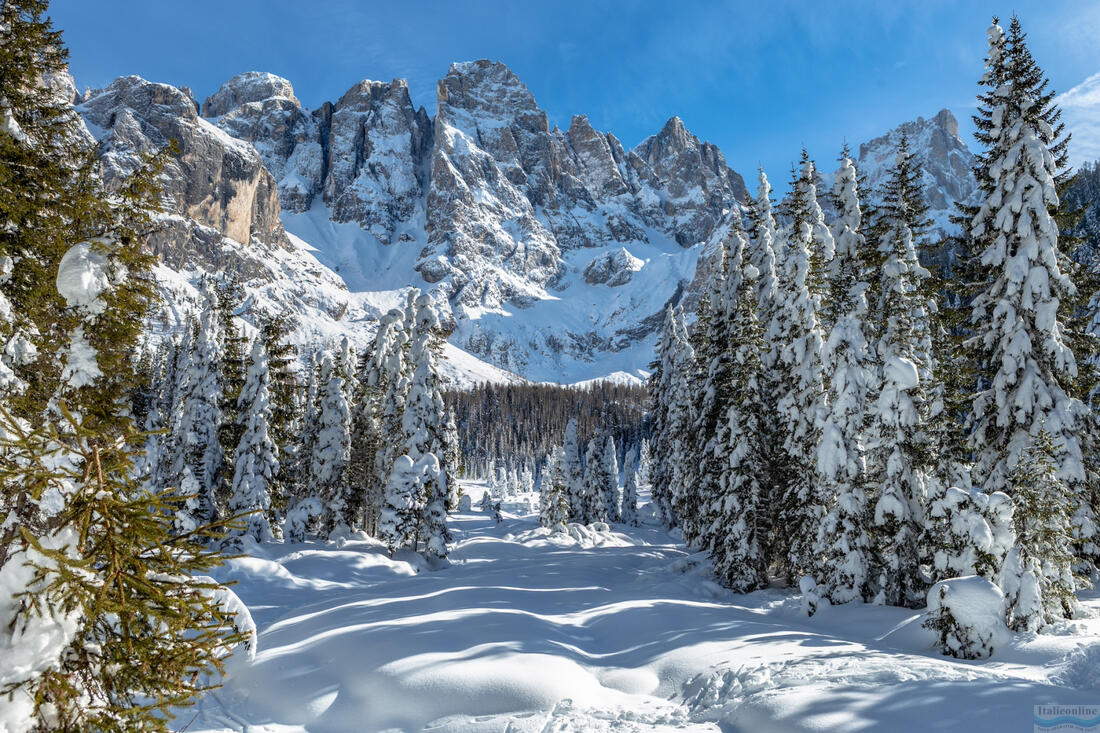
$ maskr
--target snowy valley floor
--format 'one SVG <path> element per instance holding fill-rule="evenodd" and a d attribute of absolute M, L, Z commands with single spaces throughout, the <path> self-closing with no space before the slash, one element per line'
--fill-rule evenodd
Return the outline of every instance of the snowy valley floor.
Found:
<path fill-rule="evenodd" d="M 375 541 L 262 546 L 255 557 L 233 560 L 221 572 L 249 606 L 260 630 L 258 655 L 252 664 L 235 659 L 225 686 L 179 716 L 176 728 L 197 731 L 319 732 L 402 730 L 459 731 L 858 731 L 1031 731 L 1034 704 L 1100 704 L 1100 597 L 1092 593 L 1083 601 L 1087 618 L 1067 623 L 1050 634 L 1020 636 L 985 662 L 957 662 L 932 652 L 915 611 L 863 605 L 826 609 L 807 619 L 794 592 L 777 589 L 737 596 L 709 581 L 707 563 L 655 527 L 576 530 L 574 536 L 550 535 L 516 506 L 499 526 L 481 512 L 453 515 L 452 567 L 429 573 L 413 555 L 391 559 Z M 476 502 L 484 487 L 469 486 Z"/>

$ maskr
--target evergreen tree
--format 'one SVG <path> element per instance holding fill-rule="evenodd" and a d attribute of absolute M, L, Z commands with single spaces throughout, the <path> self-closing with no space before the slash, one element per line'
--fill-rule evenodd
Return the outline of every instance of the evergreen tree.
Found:
<path fill-rule="evenodd" d="M 237 412 L 243 424 L 240 441 L 235 452 L 235 464 L 229 508 L 233 515 L 246 514 L 244 532 L 258 541 L 267 541 L 273 538 L 272 528 L 275 518 L 273 512 L 273 483 L 278 471 L 278 447 L 269 432 L 272 411 L 270 389 L 270 374 L 269 363 L 263 340 L 257 339 L 253 344 L 246 379 L 238 399 Z"/>
<path fill-rule="evenodd" d="M 239 398 L 245 383 L 247 372 L 248 339 L 239 327 L 236 312 L 245 298 L 238 282 L 230 277 L 223 277 L 216 284 L 208 283 L 208 289 L 214 294 L 213 303 L 218 323 L 216 349 L 221 372 L 219 382 L 222 392 L 219 408 L 221 416 L 218 432 L 223 458 L 223 464 L 219 471 L 218 499 L 220 504 L 228 500 L 235 464 L 235 451 L 240 442 L 244 424 L 238 411 Z"/>
<path fill-rule="evenodd" d="M 19 598 L 0 603 L 0 642 L 5 670 L 1 719 L 8 730 L 166 730 L 169 711 L 192 703 L 206 686 L 202 675 L 219 670 L 230 645 L 244 638 L 233 631 L 234 618 L 220 603 L 226 589 L 199 575 L 220 562 L 200 541 L 219 537 L 220 529 L 207 526 L 186 537 L 173 534 L 172 515 L 179 502 L 166 494 L 145 492 L 135 462 L 146 437 L 137 432 L 127 398 L 139 382 L 137 340 L 155 294 L 146 246 L 161 155 L 140 168 L 120 187 L 108 193 L 98 178 L 95 151 L 75 130 L 75 112 L 50 89 L 48 76 L 64 71 L 65 47 L 45 16 L 46 2 L 17 0 L 0 4 L 0 222 L 0 343 L 4 344 L 0 378 L 0 587 L 23 589 Z"/>
<path fill-rule="evenodd" d="M 738 592 L 748 592 L 767 585 L 767 538 L 765 482 L 768 476 L 766 434 L 762 426 L 767 417 L 761 356 L 764 347 L 760 324 L 757 318 L 757 279 L 759 272 L 754 264 L 743 262 L 746 244 L 744 237 L 738 237 L 729 262 L 730 273 L 741 273 L 726 296 L 734 303 L 729 319 L 728 343 L 730 351 L 725 416 L 718 426 L 715 459 L 720 460 L 719 491 L 708 511 L 713 523 L 709 533 L 712 538 L 711 551 L 716 572 L 724 584 Z"/>
<path fill-rule="evenodd" d="M 620 517 L 621 522 L 629 526 L 635 526 L 639 525 L 638 509 L 639 462 L 633 449 L 628 451 L 624 459 L 624 483 L 622 491 Z"/>
<path fill-rule="evenodd" d="M 671 305 L 666 308 L 661 330 L 658 336 L 654 359 L 650 364 L 650 374 L 647 381 L 647 386 L 652 424 L 652 440 L 658 459 L 652 466 L 650 476 L 652 501 L 659 521 L 667 526 L 674 524 L 675 513 L 672 504 L 671 465 L 664 457 L 668 455 L 667 450 L 672 441 L 669 419 L 674 374 L 671 369 L 671 362 L 674 345 L 675 331 L 674 311 Z M 578 516 L 578 506 L 573 504 L 573 517 Z"/>
<path fill-rule="evenodd" d="M 349 482 L 361 490 L 364 515 L 364 527 L 369 534 L 376 534 L 383 501 L 383 493 L 388 481 L 388 467 L 383 471 L 386 450 L 382 432 L 383 400 L 389 390 L 389 373 L 387 369 L 394 349 L 399 347 L 401 313 L 393 309 L 382 317 L 371 348 L 365 356 L 359 375 L 361 395 L 354 408 L 352 440 L 349 463 Z"/>
<path fill-rule="evenodd" d="M 416 466 L 422 478 L 419 493 L 425 501 L 420 538 L 424 541 L 425 555 L 433 568 L 438 568 L 444 565 L 448 553 L 447 543 L 451 538 L 446 522 L 447 476 L 435 454 L 429 452 L 421 457 Z"/>
<path fill-rule="evenodd" d="M 206 289 L 206 305 L 199 320 L 191 323 L 190 350 L 181 379 L 180 393 L 182 412 L 179 428 L 181 451 L 178 458 L 189 468 L 197 484 L 198 492 L 195 519 L 200 525 L 209 522 L 219 515 L 218 488 L 224 466 L 224 455 L 218 432 L 223 420 L 221 404 L 223 394 L 219 354 L 220 331 L 214 307 L 214 292 Z M 172 472 L 174 477 L 181 477 L 183 465 L 177 465 Z"/>
<path fill-rule="evenodd" d="M 870 568 L 869 508 L 866 489 L 865 416 L 873 366 L 872 356 L 864 326 L 868 319 L 866 272 L 863 257 L 865 247 L 856 168 L 844 149 L 832 191 L 838 214 L 833 230 L 836 253 L 831 266 L 831 278 L 834 324 L 824 348 L 823 357 L 829 390 L 829 408 L 826 414 L 817 459 L 819 472 L 826 483 L 827 513 L 819 529 L 816 552 L 821 562 L 819 589 L 831 603 L 838 604 L 864 599 Z"/>
<path fill-rule="evenodd" d="M 563 453 L 562 471 L 564 476 L 566 496 L 569 507 L 569 515 L 575 522 L 586 523 L 591 520 L 587 518 L 584 497 L 584 486 L 583 467 L 581 461 L 581 446 L 578 435 L 576 418 L 571 418 L 566 427 L 562 449 Z"/>
<path fill-rule="evenodd" d="M 540 525 L 555 531 L 564 532 L 569 518 L 569 507 L 566 493 L 565 456 L 564 450 L 560 448 L 555 448 L 548 459 L 540 497 L 540 508 L 539 517 Z"/>
<path fill-rule="evenodd" d="M 1007 38 L 996 22 L 990 30 L 987 72 L 980 83 L 990 91 L 980 97 L 978 140 L 987 148 L 978 157 L 977 175 L 982 201 L 969 224 L 968 234 L 985 276 L 973 300 L 971 315 L 973 361 L 988 364 L 991 372 L 973 398 L 970 441 L 975 460 L 974 473 L 987 491 L 1012 490 L 1012 473 L 1044 424 L 1055 446 L 1057 474 L 1073 496 L 1081 496 L 1089 478 L 1081 441 L 1092 429 L 1086 407 L 1074 389 L 1079 366 L 1064 335 L 1068 309 L 1076 293 L 1066 254 L 1060 249 L 1057 219 L 1060 205 L 1057 188 L 1068 172 L 1066 145 L 1052 93 L 1030 53 L 1018 20 L 1013 19 Z"/>
<path fill-rule="evenodd" d="M 708 320 L 705 324 L 695 323 L 698 331 L 705 325 L 705 340 L 699 340 L 693 349 L 696 359 L 699 384 L 692 391 L 697 397 L 696 403 L 692 467 L 693 471 L 685 491 L 688 501 L 682 502 L 680 517 L 685 539 L 688 544 L 710 549 L 713 545 L 713 531 L 722 529 L 716 524 L 715 508 L 722 500 L 721 477 L 726 464 L 724 460 L 729 448 L 721 426 L 728 421 L 733 373 L 736 368 L 733 359 L 733 321 L 741 279 L 739 260 L 734 271 L 729 268 L 731 241 L 736 239 L 741 248 L 741 222 L 735 218 L 719 252 L 717 271 L 711 277 Z"/>
<path fill-rule="evenodd" d="M 682 311 L 678 309 L 673 316 L 670 348 L 667 353 L 667 362 L 663 369 L 669 376 L 665 433 L 662 439 L 668 451 L 664 458 L 667 465 L 667 478 L 672 510 L 671 516 L 678 519 L 682 508 L 694 507 L 692 488 L 688 484 L 694 474 L 692 464 L 696 456 L 695 445 L 692 382 L 692 375 L 696 362 Z"/>
<path fill-rule="evenodd" d="M 926 423 L 928 412 L 925 389 L 931 379 L 928 305 L 920 283 L 929 274 L 918 262 L 913 229 L 921 220 L 922 211 L 914 205 L 919 195 L 919 174 L 903 136 L 885 188 L 877 231 L 880 237 L 878 248 L 883 261 L 877 292 L 875 349 L 879 365 L 878 388 L 871 411 L 871 464 L 869 472 L 878 491 L 874 504 L 874 523 L 876 530 L 876 599 L 888 604 L 915 607 L 924 604 L 926 589 L 920 570 L 921 553 L 919 544 L 924 518 L 928 470 Z"/>
<path fill-rule="evenodd" d="M 465 474 L 463 457 L 453 408 L 448 408 L 446 413 L 447 417 L 443 433 L 444 455 L 443 465 L 451 472 L 451 480 L 448 485 L 447 510 L 452 511 L 457 510 L 463 491 L 457 477 Z"/>
<path fill-rule="evenodd" d="M 1056 460 L 1059 451 L 1048 431 L 1042 426 L 1039 433 L 1017 462 L 1012 478 L 1011 490 L 1015 509 L 1013 513 L 1016 540 L 1005 566 L 1002 583 L 1008 603 L 1009 626 L 1017 630 L 1037 631 L 1049 624 L 1075 615 L 1077 607 L 1075 578 L 1072 571 L 1073 557 L 1072 553 L 1073 527 L 1071 522 L 1072 498 L 1065 483 L 1058 475 Z"/>
<path fill-rule="evenodd" d="M 819 526 L 825 514 L 824 482 L 818 474 L 816 457 L 821 440 L 820 416 L 827 409 L 822 356 L 826 333 L 819 316 L 826 289 L 825 264 L 833 258 L 834 245 L 831 233 L 824 222 L 813 181 L 814 167 L 804 150 L 799 172 L 792 182 L 792 194 L 789 204 L 791 222 L 781 283 L 781 316 L 778 320 L 779 333 L 769 334 L 781 348 L 777 363 L 781 371 L 777 407 L 782 426 L 786 459 L 790 471 L 779 498 L 779 515 L 776 523 L 777 545 L 786 549 L 784 569 L 790 580 L 814 571 L 817 564 L 813 552 Z"/>
<path fill-rule="evenodd" d="M 290 493 L 293 489 L 293 465 L 298 447 L 298 437 L 296 428 L 300 423 L 301 417 L 298 410 L 297 395 L 301 387 L 295 371 L 297 351 L 294 345 L 286 341 L 284 335 L 289 330 L 290 320 L 284 314 L 263 319 L 261 324 L 259 338 L 262 342 L 268 359 L 270 405 L 269 434 L 280 455 L 279 467 L 271 482 L 272 509 L 275 514 L 285 511 Z"/>
<path fill-rule="evenodd" d="M 353 527 L 351 492 L 347 482 L 346 471 L 350 448 L 350 412 L 346 401 L 344 380 L 336 369 L 332 355 L 326 352 L 322 357 L 320 376 L 320 388 L 318 397 L 317 434 L 310 465 L 310 486 L 317 497 L 321 499 L 324 509 L 322 532 L 326 535 L 339 525 Z"/>
<path fill-rule="evenodd" d="M 583 491 L 581 499 L 581 510 L 577 521 L 584 524 L 601 521 L 610 521 L 606 499 L 608 483 L 606 444 L 602 436 L 595 436 L 588 443 L 586 452 L 583 479 Z"/>

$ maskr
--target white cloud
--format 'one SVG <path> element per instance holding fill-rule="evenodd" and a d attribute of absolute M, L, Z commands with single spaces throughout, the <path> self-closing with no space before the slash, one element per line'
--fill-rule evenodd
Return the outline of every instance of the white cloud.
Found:
<path fill-rule="evenodd" d="M 1056 103 L 1062 110 L 1062 117 L 1068 130 L 1072 135 L 1070 146 L 1071 164 L 1077 167 L 1086 162 L 1092 162 L 1100 159 L 1100 72 L 1094 74 L 1056 98 Z"/>

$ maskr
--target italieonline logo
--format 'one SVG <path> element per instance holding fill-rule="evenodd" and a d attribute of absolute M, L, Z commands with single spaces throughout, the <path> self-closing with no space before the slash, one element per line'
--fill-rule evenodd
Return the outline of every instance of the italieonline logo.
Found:
<path fill-rule="evenodd" d="M 1051 731 L 1087 731 L 1095 733 L 1100 733 L 1100 705 L 1036 705 L 1034 709 L 1034 733 L 1047 733 Z"/>

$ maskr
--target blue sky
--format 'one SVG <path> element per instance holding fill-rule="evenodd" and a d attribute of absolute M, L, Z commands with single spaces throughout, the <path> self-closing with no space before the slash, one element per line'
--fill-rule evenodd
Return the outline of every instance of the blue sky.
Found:
<path fill-rule="evenodd" d="M 907 120 L 951 107 L 967 133 L 991 15 L 1017 13 L 1030 35 L 1033 52 L 1059 93 L 1072 89 L 1100 71 L 1100 2 L 1063 0 L 988 2 L 983 0 L 861 1 L 600 2 L 532 3 L 517 0 L 388 2 L 247 0 L 169 2 L 157 0 L 53 0 L 50 12 L 72 51 L 71 66 L 79 86 L 98 87 L 125 73 L 192 88 L 200 102 L 230 76 L 246 70 L 270 71 L 290 79 L 298 96 L 309 108 L 337 98 L 359 79 L 408 78 L 415 101 L 435 113 L 435 84 L 452 61 L 488 58 L 505 62 L 524 81 L 555 124 L 565 127 L 574 113 L 587 113 L 595 127 L 613 132 L 628 148 L 657 131 L 670 116 L 678 114 L 693 133 L 720 146 L 732 167 L 749 178 L 762 163 L 774 181 L 784 181 L 803 144 L 815 158 L 831 163 L 845 139 L 855 145 Z M 1087 123 L 1100 119 L 1100 107 L 1084 106 L 1081 139 L 1094 133 Z M 1097 95 L 1091 87 L 1074 99 L 1094 100 Z"/>

